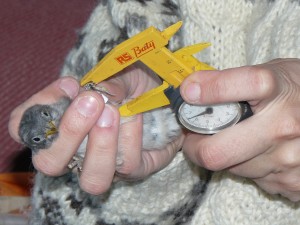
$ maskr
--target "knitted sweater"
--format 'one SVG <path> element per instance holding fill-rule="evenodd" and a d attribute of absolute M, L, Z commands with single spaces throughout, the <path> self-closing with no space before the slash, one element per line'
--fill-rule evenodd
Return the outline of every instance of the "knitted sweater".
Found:
<path fill-rule="evenodd" d="M 225 171 L 211 173 L 192 164 L 184 157 L 182 153 L 178 153 L 174 160 L 166 168 L 142 181 L 130 183 L 122 182 L 113 185 L 112 189 L 106 195 L 95 197 L 80 191 L 76 175 L 70 174 L 56 178 L 47 177 L 41 174 L 37 174 L 33 197 L 33 213 L 32 224 L 93 224 L 158 224 L 237 225 L 243 224 L 248 225 L 295 225 L 300 224 L 300 203 L 293 203 L 279 196 L 269 195 L 260 189 L 250 180 L 232 175 Z M 112 47 L 131 36 L 152 25 L 161 30 L 178 21 L 183 20 L 183 28 L 171 40 L 169 47 L 173 50 L 180 47 L 201 42 L 211 42 L 213 46 L 197 55 L 200 60 L 220 69 L 262 63 L 275 58 L 292 57 L 300 58 L 300 1 L 292 0 L 141 0 L 118 0 L 112 1 L 102 0 L 94 11 L 86 25 L 82 30 L 77 44 L 71 51 L 66 60 L 62 75 L 75 74 L 79 78 L 94 66 Z M 152 142 L 146 137 L 154 132 L 144 128 L 144 142 Z M 159 132 L 160 124 L 152 125 L 157 127 L 155 135 L 165 135 Z"/>

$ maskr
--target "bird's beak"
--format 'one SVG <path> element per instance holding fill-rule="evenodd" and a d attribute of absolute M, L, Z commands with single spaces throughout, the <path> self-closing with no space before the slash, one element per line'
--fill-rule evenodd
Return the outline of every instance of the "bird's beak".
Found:
<path fill-rule="evenodd" d="M 47 138 L 52 135 L 58 133 L 58 130 L 55 125 L 53 121 L 50 121 L 48 124 L 48 128 L 46 134 L 46 138 Z"/>

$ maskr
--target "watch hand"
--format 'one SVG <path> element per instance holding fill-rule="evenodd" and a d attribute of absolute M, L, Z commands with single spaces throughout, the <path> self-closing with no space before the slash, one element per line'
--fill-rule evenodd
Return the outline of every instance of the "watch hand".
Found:
<path fill-rule="evenodd" d="M 213 108 L 212 107 L 208 107 L 205 109 L 206 110 L 202 112 L 187 119 L 190 119 L 200 116 L 208 114 L 212 114 L 213 112 Z"/>

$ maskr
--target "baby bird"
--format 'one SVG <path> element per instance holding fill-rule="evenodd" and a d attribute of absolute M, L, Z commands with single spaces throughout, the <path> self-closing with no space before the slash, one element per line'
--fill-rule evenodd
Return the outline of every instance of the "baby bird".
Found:
<path fill-rule="evenodd" d="M 58 136 L 58 127 L 62 116 L 64 112 L 70 103 L 70 99 L 66 98 L 62 98 L 60 101 L 51 105 L 35 105 L 29 108 L 24 112 L 19 128 L 19 135 L 23 144 L 30 148 L 34 152 L 32 153 L 36 153 L 41 149 L 46 149 L 50 147 L 52 143 Z"/>

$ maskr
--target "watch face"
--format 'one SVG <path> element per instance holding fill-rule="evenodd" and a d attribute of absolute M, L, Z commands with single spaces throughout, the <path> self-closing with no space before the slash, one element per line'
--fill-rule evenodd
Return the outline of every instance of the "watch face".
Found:
<path fill-rule="evenodd" d="M 241 117 L 242 112 L 241 107 L 239 103 L 231 103 L 212 105 L 191 105 L 184 102 L 180 107 L 178 111 L 178 118 L 182 125 L 188 129 L 197 133 L 206 134 L 213 134 L 237 123 Z"/>

